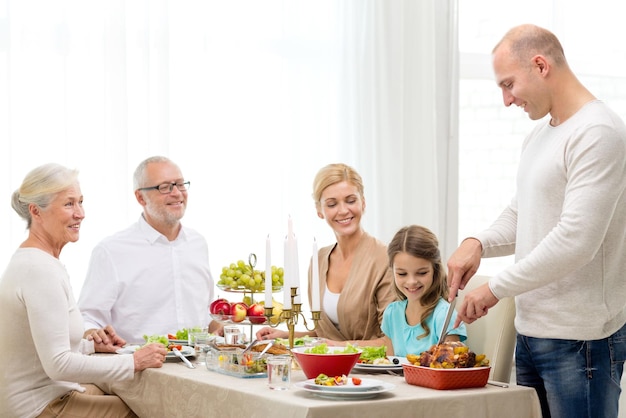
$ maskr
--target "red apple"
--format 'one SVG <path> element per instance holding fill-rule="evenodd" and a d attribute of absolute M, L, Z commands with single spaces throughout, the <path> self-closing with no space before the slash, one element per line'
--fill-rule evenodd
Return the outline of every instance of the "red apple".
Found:
<path fill-rule="evenodd" d="M 218 319 L 228 319 L 226 318 L 230 315 L 231 309 L 231 304 L 226 299 L 218 301 L 215 305 L 214 305 L 212 310 L 212 314 L 222 316 Z"/>
<path fill-rule="evenodd" d="M 230 310 L 230 304 L 227 299 L 223 298 L 218 298 L 210 304 L 209 310 L 211 314 L 220 314 L 223 312 L 218 312 L 217 309 L 218 306 L 222 307 L 222 302 L 224 302 L 228 303 L 229 307 L 228 312 L 225 312 L 225 314 L 229 314 Z"/>
<path fill-rule="evenodd" d="M 254 324 L 261 324 L 266 321 L 264 307 L 262 304 L 254 303 L 248 307 L 247 311 L 247 315 L 250 322 Z"/>
<path fill-rule="evenodd" d="M 243 302 L 236 302 L 231 304 L 231 311 L 230 309 L 231 320 L 234 322 L 241 322 L 246 318 L 248 306 Z"/>

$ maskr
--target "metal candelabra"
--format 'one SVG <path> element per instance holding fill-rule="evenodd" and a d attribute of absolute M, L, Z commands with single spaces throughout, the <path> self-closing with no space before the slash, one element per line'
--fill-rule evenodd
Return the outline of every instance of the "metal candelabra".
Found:
<path fill-rule="evenodd" d="M 271 320 L 273 311 L 273 307 L 265 307 L 265 316 L 270 327 L 274 328 L 283 322 L 287 325 L 289 336 L 289 347 L 294 348 L 294 339 L 295 327 L 298 323 L 300 318 L 302 319 L 304 327 L 309 331 L 315 330 L 317 323 L 320 319 L 321 311 L 311 311 L 313 323 L 313 327 L 309 329 L 309 324 L 306 319 L 304 314 L 301 311 L 301 303 L 294 303 L 295 298 L 297 295 L 298 288 L 292 287 L 290 292 L 292 309 L 283 309 L 275 324 L 272 324 Z"/>

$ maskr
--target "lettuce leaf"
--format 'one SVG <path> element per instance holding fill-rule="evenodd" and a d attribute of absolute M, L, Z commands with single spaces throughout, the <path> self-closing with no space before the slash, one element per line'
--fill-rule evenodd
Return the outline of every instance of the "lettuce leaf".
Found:
<path fill-rule="evenodd" d="M 332 352 L 331 351 L 326 343 L 322 343 L 313 347 L 305 349 L 304 353 L 319 354 L 328 354 Z M 354 353 L 360 352 L 356 347 L 349 343 L 348 343 L 343 350 L 335 350 L 331 353 Z"/>
<path fill-rule="evenodd" d="M 169 344 L 169 340 L 168 340 L 167 336 L 161 335 L 152 335 L 150 336 L 144 335 L 144 340 L 147 342 L 144 344 L 156 343 L 160 343 L 166 347 L 167 348 Z"/>
<path fill-rule="evenodd" d="M 373 347 L 371 346 L 362 347 L 362 353 L 361 351 L 360 362 L 365 363 L 371 364 L 374 359 L 381 358 L 386 358 L 386 346 Z"/>
<path fill-rule="evenodd" d="M 314 338 L 307 335 L 303 337 L 294 337 L 294 347 L 303 346 L 307 343 L 313 340 L 313 339 Z M 289 346 L 289 339 L 277 338 L 276 337 L 275 342 L 286 346 Z"/>

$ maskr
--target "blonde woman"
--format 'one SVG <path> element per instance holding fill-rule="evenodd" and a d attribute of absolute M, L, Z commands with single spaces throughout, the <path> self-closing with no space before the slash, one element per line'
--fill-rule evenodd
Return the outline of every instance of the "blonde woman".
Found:
<path fill-rule="evenodd" d="M 344 341 L 367 340 L 378 338 L 383 335 L 381 328 L 382 317 L 386 306 L 396 299 L 392 275 L 388 265 L 386 245 L 364 231 L 361 225 L 361 220 L 366 206 L 362 178 L 352 167 L 341 163 L 328 165 L 319 170 L 313 182 L 313 195 L 317 216 L 326 221 L 336 237 L 336 243 L 318 250 L 320 295 L 321 301 L 321 318 L 314 332 L 298 332 L 295 336 L 311 335 L 334 341 Z M 257 332 L 257 339 L 287 338 L 287 332 L 266 327 Z M 311 292 L 311 268 L 309 268 L 309 300 Z"/>

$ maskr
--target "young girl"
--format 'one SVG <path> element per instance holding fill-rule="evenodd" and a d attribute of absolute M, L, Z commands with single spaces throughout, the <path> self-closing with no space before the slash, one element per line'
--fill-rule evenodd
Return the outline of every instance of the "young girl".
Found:
<path fill-rule="evenodd" d="M 394 356 L 404 356 L 411 354 L 419 354 L 438 342 L 449 304 L 447 301 L 448 289 L 446 282 L 446 272 L 443 266 L 436 236 L 429 229 L 419 226 L 413 225 L 404 227 L 397 232 L 388 246 L 387 252 L 395 283 L 395 290 L 401 300 L 390 303 L 384 311 L 382 327 L 387 343 L 387 355 L 392 354 L 389 345 L 391 344 Z M 466 341 L 465 325 L 461 324 L 446 337 L 446 341 Z M 456 315 L 454 312 L 447 330 L 452 329 Z"/>

